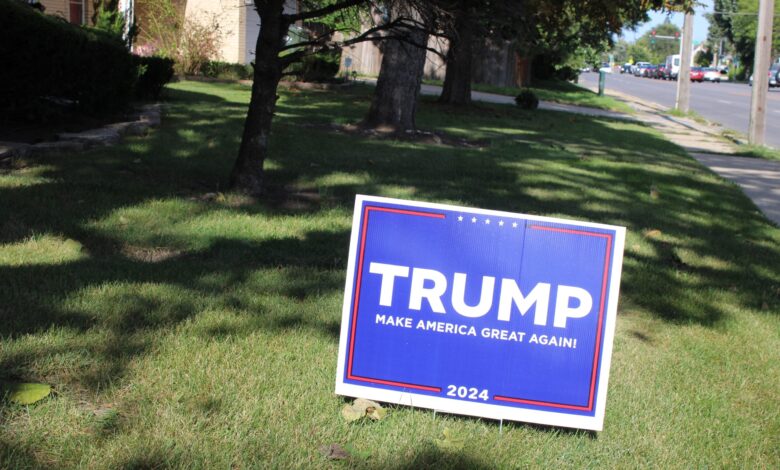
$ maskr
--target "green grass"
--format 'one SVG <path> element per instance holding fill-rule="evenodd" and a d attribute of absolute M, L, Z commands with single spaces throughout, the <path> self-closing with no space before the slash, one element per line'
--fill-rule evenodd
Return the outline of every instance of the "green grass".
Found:
<path fill-rule="evenodd" d="M 371 101 L 364 86 L 337 92 L 282 92 L 267 165 L 272 197 L 260 203 L 222 191 L 237 150 L 249 89 L 245 86 L 184 82 L 168 88 L 169 105 L 161 128 L 147 137 L 130 138 L 118 146 L 78 154 L 22 161 L 0 172 L 0 377 L 52 383 L 57 394 L 32 407 L 0 404 L 0 468 L 251 468 L 255 467 L 462 468 L 635 468 L 780 467 L 780 234 L 736 188 L 707 171 L 656 132 L 638 124 L 481 104 L 461 109 L 423 101 L 417 121 L 422 128 L 490 142 L 488 147 L 456 147 L 358 137 L 330 131 L 325 124 L 359 121 Z M 384 421 L 347 424 L 339 414 L 345 400 L 333 394 L 342 297 L 353 202 L 356 192 L 620 224 L 629 227 L 604 432 L 596 434 L 506 422 L 500 435 L 497 422 L 394 406 Z M 356 450 L 350 462 L 325 461 L 318 448 L 334 443 Z M 444 450 L 435 444 L 446 429 L 465 443 L 461 450 Z"/>
<path fill-rule="evenodd" d="M 670 115 L 683 118 L 688 118 L 693 120 L 698 123 L 702 124 L 706 124 L 709 122 L 705 118 L 698 113 L 692 110 L 685 112 L 679 110 L 675 108 L 669 108 L 666 112 Z"/>
<path fill-rule="evenodd" d="M 739 145 L 737 155 L 741 156 L 771 160 L 780 161 L 780 150 L 771 147 L 760 145 Z"/>
<path fill-rule="evenodd" d="M 531 87 L 526 88 L 535 93 L 540 100 L 559 103 L 596 108 L 629 114 L 633 114 L 633 110 L 625 103 L 609 96 L 600 96 L 596 93 L 572 83 L 558 80 L 538 81 Z M 472 84 L 472 90 L 515 97 L 522 90 L 515 87 L 506 87 L 483 84 Z M 428 84 L 441 86 L 442 82 L 438 80 L 423 80 Z"/>

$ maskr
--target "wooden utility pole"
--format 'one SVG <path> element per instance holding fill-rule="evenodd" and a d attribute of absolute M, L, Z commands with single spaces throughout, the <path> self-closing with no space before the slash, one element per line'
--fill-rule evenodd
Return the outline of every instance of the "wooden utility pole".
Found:
<path fill-rule="evenodd" d="M 693 12 L 685 12 L 682 36 L 682 43 L 679 72 L 678 71 L 677 90 L 675 104 L 675 109 L 683 113 L 689 112 L 690 92 L 690 65 L 692 61 Z"/>
<path fill-rule="evenodd" d="M 772 36 L 774 8 L 774 0 L 760 0 L 753 72 L 753 83 L 751 101 L 751 109 L 748 136 L 749 144 L 763 145 L 765 140 L 766 106 L 768 87 L 768 74 Z"/>

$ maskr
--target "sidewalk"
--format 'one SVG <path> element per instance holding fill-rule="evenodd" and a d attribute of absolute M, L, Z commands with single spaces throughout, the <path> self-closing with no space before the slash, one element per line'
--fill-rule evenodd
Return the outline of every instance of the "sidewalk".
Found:
<path fill-rule="evenodd" d="M 635 110 L 636 114 L 632 115 L 592 108 L 548 102 L 540 102 L 539 109 L 558 111 L 600 117 L 629 120 L 641 122 L 661 132 L 670 141 L 682 147 L 697 161 L 722 177 L 739 185 L 745 193 L 763 213 L 769 219 L 780 226 L 780 162 L 736 156 L 737 146 L 720 135 L 721 129 L 689 119 L 667 115 L 666 109 L 653 103 L 646 103 L 632 96 L 608 90 L 607 94 L 628 104 Z M 472 100 L 501 104 L 514 104 L 514 97 L 473 91 Z M 438 95 L 441 91 L 441 87 L 430 85 L 422 85 L 421 93 L 427 95 Z"/>

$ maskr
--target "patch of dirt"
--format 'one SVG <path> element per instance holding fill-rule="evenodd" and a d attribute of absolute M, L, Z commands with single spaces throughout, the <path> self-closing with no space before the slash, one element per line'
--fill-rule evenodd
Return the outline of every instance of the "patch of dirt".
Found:
<path fill-rule="evenodd" d="M 129 245 L 127 245 L 122 248 L 121 253 L 131 259 L 148 263 L 157 263 L 178 257 L 182 254 L 182 250 L 178 250 L 165 247 L 140 247 Z"/>
<path fill-rule="evenodd" d="M 319 209 L 322 203 L 322 197 L 317 188 L 305 188 L 294 186 L 286 186 L 280 187 L 268 186 L 263 197 L 263 202 L 272 208 L 290 211 L 314 211 Z"/>
<path fill-rule="evenodd" d="M 445 133 L 419 130 L 412 130 L 404 132 L 398 132 L 392 128 L 368 128 L 355 124 L 340 125 L 336 124 L 327 125 L 319 124 L 303 124 L 301 127 L 325 130 L 342 134 L 352 135 L 369 138 L 388 140 L 398 140 L 406 142 L 462 148 L 487 148 L 490 144 L 490 140 L 484 139 L 468 139 L 452 136 Z"/>

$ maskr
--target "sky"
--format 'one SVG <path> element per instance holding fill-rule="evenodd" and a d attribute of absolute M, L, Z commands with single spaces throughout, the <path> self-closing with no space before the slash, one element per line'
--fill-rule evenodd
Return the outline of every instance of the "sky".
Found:
<path fill-rule="evenodd" d="M 712 0 L 699 0 L 704 5 L 695 8 L 693 31 L 693 40 L 697 43 L 706 40 L 709 24 L 704 15 L 704 13 L 713 11 L 713 5 Z M 628 41 L 632 42 L 640 37 L 649 30 L 665 20 L 667 13 L 657 12 L 650 12 L 650 16 L 651 20 L 638 26 L 636 31 L 626 30 L 623 31 L 623 38 Z M 682 29 L 684 17 L 683 13 L 672 13 L 670 17 L 672 23 Z"/>

